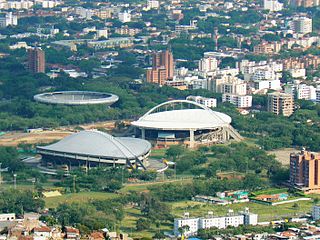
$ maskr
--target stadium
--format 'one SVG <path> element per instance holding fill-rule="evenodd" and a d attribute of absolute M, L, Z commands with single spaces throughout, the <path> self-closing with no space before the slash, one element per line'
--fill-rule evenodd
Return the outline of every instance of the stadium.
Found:
<path fill-rule="evenodd" d="M 226 114 L 214 111 L 205 106 L 192 101 L 184 100 L 173 100 L 161 104 L 153 108 L 140 118 L 138 120 L 131 123 L 136 129 L 136 137 L 138 137 L 152 141 L 155 145 L 165 147 L 174 144 L 184 144 L 192 148 L 203 145 L 208 145 L 216 143 L 223 143 L 233 139 L 237 141 L 243 140 L 238 132 L 231 126 L 232 119 Z"/>
<path fill-rule="evenodd" d="M 52 104 L 73 105 L 85 105 L 100 104 L 104 104 L 109 106 L 118 101 L 119 97 L 113 94 L 107 93 L 96 92 L 86 91 L 62 91 L 58 92 L 49 92 L 35 95 L 34 98 L 35 101 L 48 104 Z"/>
<path fill-rule="evenodd" d="M 105 165 L 109 165 L 114 166 L 119 165 L 126 166 L 130 168 L 139 168 L 146 169 L 144 165 L 146 162 L 151 150 L 151 145 L 148 141 L 130 137 L 114 137 L 106 133 L 94 130 L 86 130 L 75 133 L 57 142 L 47 146 L 38 146 L 37 151 L 42 157 L 42 166 L 56 166 L 67 165 L 67 170 L 71 170 L 72 168 L 85 166 L 87 168 Z"/>

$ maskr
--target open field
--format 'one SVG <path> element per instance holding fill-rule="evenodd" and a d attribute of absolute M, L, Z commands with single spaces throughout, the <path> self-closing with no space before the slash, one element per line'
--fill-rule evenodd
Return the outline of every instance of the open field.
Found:
<path fill-rule="evenodd" d="M 56 208 L 59 204 L 64 203 L 82 203 L 87 202 L 93 200 L 104 200 L 112 198 L 117 196 L 117 194 L 100 192 L 81 192 L 79 193 L 75 193 L 65 194 L 61 196 L 46 198 L 45 199 L 45 204 L 47 208 Z"/>
<path fill-rule="evenodd" d="M 173 209 L 173 213 L 175 217 L 181 217 L 184 212 L 189 212 L 191 216 L 205 216 L 209 211 L 213 211 L 217 215 L 225 215 L 229 209 L 233 209 L 235 212 L 244 210 L 245 207 L 249 207 L 251 212 L 259 214 L 259 221 L 268 221 L 277 220 L 283 218 L 287 218 L 296 216 L 300 216 L 305 214 L 310 213 L 312 205 L 313 205 L 312 201 L 307 201 L 297 202 L 298 207 L 294 207 L 294 203 L 285 204 L 276 206 L 270 206 L 254 203 L 239 203 L 225 206 L 213 205 L 202 203 L 195 202 L 191 201 L 185 201 L 172 204 Z"/>
<path fill-rule="evenodd" d="M 22 143 L 25 144 L 48 143 L 61 139 L 71 134 L 76 131 L 79 127 L 86 130 L 92 129 L 103 128 L 109 130 L 113 129 L 115 126 L 115 121 L 106 121 L 104 122 L 100 122 L 89 124 L 85 124 L 77 126 L 72 126 L 60 127 L 56 129 L 50 130 L 36 130 L 33 132 L 28 132 L 18 131 L 8 132 L 0 135 L 0 146 L 16 146 Z"/>
<path fill-rule="evenodd" d="M 54 141 L 59 140 L 71 134 L 72 133 L 71 131 L 63 130 L 55 130 L 51 131 L 44 131 L 31 133 L 21 132 L 10 132 L 0 136 L 0 146 L 16 146 L 20 144 L 26 144 L 45 143 L 49 143 Z"/>
<path fill-rule="evenodd" d="M 275 155 L 277 160 L 283 165 L 290 165 L 290 153 L 295 152 L 299 151 L 298 150 L 293 148 L 283 148 L 285 149 L 281 149 L 270 151 L 268 151 L 268 154 L 273 154 Z"/>

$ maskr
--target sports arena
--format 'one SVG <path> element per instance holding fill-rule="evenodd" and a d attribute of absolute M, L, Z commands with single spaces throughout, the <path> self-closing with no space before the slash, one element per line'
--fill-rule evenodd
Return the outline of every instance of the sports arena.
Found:
<path fill-rule="evenodd" d="M 38 102 L 50 104 L 75 105 L 85 105 L 100 104 L 104 104 L 109 106 L 118 101 L 119 97 L 116 95 L 109 93 L 96 92 L 88 91 L 60 91 L 58 92 L 49 92 L 35 95 L 34 100 Z"/>
<path fill-rule="evenodd" d="M 174 100 L 172 101 L 165 102 L 153 108 L 136 121 L 132 121 L 132 125 L 136 127 L 136 136 L 145 139 L 153 141 L 156 145 L 165 147 L 174 144 L 184 144 L 192 148 L 202 145 L 207 145 L 226 142 L 232 139 L 239 141 L 243 139 L 238 132 L 231 126 L 231 117 L 223 113 L 211 110 L 210 108 L 192 101 L 186 100 Z"/>
<path fill-rule="evenodd" d="M 63 139 L 56 143 L 46 146 L 38 146 L 37 151 L 42 157 L 42 165 L 55 166 L 67 165 L 67 170 L 71 170 L 74 167 L 81 167 L 83 166 L 87 168 L 104 165 L 109 165 L 113 166 L 120 165 L 132 168 L 141 168 L 145 169 L 144 165 L 150 153 L 151 148 L 151 144 L 146 140 L 129 137 L 114 137 L 104 132 L 93 130 L 86 130 L 75 133 Z"/>

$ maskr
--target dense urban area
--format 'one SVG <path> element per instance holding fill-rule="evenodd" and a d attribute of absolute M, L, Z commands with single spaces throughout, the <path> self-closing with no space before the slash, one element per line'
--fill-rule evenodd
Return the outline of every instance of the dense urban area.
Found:
<path fill-rule="evenodd" d="M 0 240 L 16 240 L 87 239 L 91 240 L 168 239 L 214 240 L 320 239 L 320 0 L 89 0 L 0 0 Z"/>

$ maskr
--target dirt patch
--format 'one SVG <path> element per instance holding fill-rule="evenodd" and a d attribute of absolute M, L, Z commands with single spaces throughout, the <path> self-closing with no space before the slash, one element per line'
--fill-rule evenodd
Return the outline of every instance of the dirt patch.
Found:
<path fill-rule="evenodd" d="M 281 164 L 286 165 L 290 165 L 290 153 L 295 152 L 299 151 L 298 150 L 293 148 L 283 148 L 285 149 L 281 149 L 270 151 L 268 151 L 268 154 L 272 154 L 276 156 L 276 158 Z"/>

